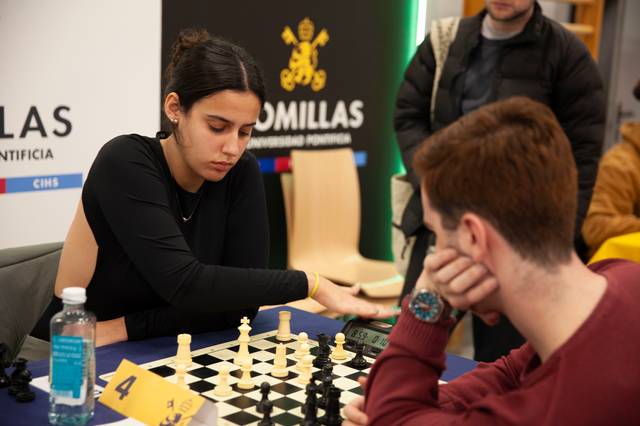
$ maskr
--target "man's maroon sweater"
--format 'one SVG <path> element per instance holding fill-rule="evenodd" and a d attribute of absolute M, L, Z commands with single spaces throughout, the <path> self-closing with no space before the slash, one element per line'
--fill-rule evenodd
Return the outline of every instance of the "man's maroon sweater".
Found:
<path fill-rule="evenodd" d="M 604 276 L 608 282 L 607 289 L 591 314 L 572 336 L 543 363 L 528 342 L 492 364 L 481 363 L 472 371 L 444 385 L 438 386 L 438 380 L 445 367 L 445 348 L 448 339 L 447 324 L 432 325 L 418 320 L 405 308 L 391 334 L 388 346 L 375 362 L 367 383 L 365 409 L 372 425 L 537 425 L 640 425 L 640 264 L 619 260 L 606 260 L 590 266 L 593 271 Z"/>

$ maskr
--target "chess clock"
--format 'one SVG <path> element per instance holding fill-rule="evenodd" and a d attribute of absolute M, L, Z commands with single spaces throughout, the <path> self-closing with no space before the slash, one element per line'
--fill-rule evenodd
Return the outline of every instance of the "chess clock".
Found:
<path fill-rule="evenodd" d="M 388 342 L 388 338 L 393 326 L 388 323 L 376 320 L 368 320 L 357 318 L 347 322 L 341 332 L 345 335 L 345 349 L 351 351 L 355 351 L 355 343 L 364 343 L 364 355 L 373 358 L 377 357 L 386 346 Z"/>

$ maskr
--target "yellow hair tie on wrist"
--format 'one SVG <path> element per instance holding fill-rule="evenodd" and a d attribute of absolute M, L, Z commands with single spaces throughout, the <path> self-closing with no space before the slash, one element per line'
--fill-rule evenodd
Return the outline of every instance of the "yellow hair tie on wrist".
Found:
<path fill-rule="evenodd" d="M 319 287 L 319 276 L 318 272 L 315 272 L 315 280 L 313 288 L 310 293 L 308 297 L 311 298 L 313 298 L 317 292 L 317 291 Z"/>

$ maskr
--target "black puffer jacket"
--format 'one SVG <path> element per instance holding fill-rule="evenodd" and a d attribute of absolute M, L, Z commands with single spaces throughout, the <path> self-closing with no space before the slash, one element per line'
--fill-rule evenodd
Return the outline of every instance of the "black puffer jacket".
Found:
<path fill-rule="evenodd" d="M 536 2 L 534 14 L 522 32 L 508 41 L 498 62 L 498 78 L 492 82 L 493 101 L 517 95 L 523 95 L 546 104 L 553 110 L 571 142 L 574 158 L 578 169 L 579 187 L 576 237 L 586 215 L 597 173 L 598 162 L 601 156 L 605 119 L 605 103 L 602 79 L 595 63 L 583 43 L 559 24 L 543 16 L 539 6 Z M 428 36 L 418 49 L 407 70 L 399 91 L 394 119 L 394 124 L 404 164 L 416 191 L 403 217 L 402 226 L 405 235 L 413 235 L 422 225 L 422 210 L 419 198 L 419 183 L 411 169 L 413 155 L 420 144 L 433 132 L 450 124 L 461 116 L 461 105 L 465 73 L 471 56 L 479 43 L 483 18 L 486 12 L 482 11 L 479 15 L 461 20 L 456 38 L 450 48 L 438 88 L 434 123 L 430 123 L 430 105 L 435 66 L 433 50 Z"/>

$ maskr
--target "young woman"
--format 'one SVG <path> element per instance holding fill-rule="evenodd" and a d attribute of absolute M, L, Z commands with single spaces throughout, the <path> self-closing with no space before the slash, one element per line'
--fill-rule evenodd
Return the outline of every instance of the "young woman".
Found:
<path fill-rule="evenodd" d="M 261 73 L 255 62 L 242 48 L 210 36 L 204 31 L 188 31 L 180 34 L 174 45 L 172 60 L 167 70 L 163 110 L 171 126 L 171 133 L 155 138 L 133 135 L 120 136 L 107 143 L 98 154 L 87 177 L 77 211 L 64 245 L 55 287 L 57 297 L 65 286 L 86 285 L 88 298 L 86 307 L 97 315 L 97 345 L 189 331 L 193 333 L 236 326 L 242 316 L 255 316 L 258 306 L 284 303 L 310 296 L 333 311 L 371 317 L 391 316 L 393 311 L 363 301 L 314 273 L 268 270 L 268 226 L 262 178 L 255 157 L 245 150 L 264 101 L 265 91 Z M 48 319 L 62 307 L 56 296 L 32 335 L 48 340 Z"/>

